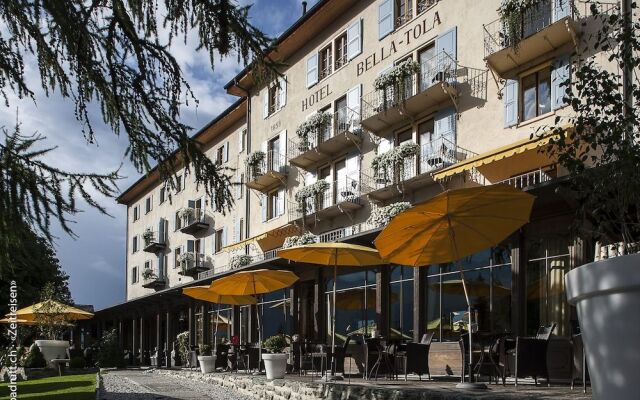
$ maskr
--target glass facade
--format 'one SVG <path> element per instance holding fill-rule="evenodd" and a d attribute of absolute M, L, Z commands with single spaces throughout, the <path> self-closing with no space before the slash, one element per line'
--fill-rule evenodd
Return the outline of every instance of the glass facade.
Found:
<path fill-rule="evenodd" d="M 390 337 L 396 339 L 412 340 L 413 336 L 413 282 L 414 270 L 412 267 L 405 267 L 392 264 L 390 274 L 390 289 L 389 298 L 390 306 L 389 310 L 390 314 L 389 318 L 390 326 Z"/>
<path fill-rule="evenodd" d="M 428 267 L 427 274 L 426 294 L 427 332 L 435 332 L 434 341 L 455 341 L 459 339 L 460 333 L 468 329 L 468 309 L 459 269 L 462 267 L 472 309 L 472 322 L 478 325 L 478 331 L 508 331 L 510 327 L 511 303 L 511 250 L 509 246 L 501 246 L 476 253 L 461 260 L 459 264 L 445 264 Z"/>
<path fill-rule="evenodd" d="M 348 335 L 361 333 L 366 336 L 376 330 L 376 280 L 375 271 L 370 269 L 337 276 L 336 311 L 336 344 L 343 344 Z M 333 279 L 328 279 L 325 293 L 327 308 L 327 342 L 331 342 L 333 302 Z"/>
<path fill-rule="evenodd" d="M 293 327 L 291 313 L 291 306 L 290 291 L 285 289 L 263 295 L 260 300 L 257 306 L 260 313 L 262 330 L 262 335 L 264 339 L 277 334 L 284 334 L 291 335 L 293 332 Z"/>

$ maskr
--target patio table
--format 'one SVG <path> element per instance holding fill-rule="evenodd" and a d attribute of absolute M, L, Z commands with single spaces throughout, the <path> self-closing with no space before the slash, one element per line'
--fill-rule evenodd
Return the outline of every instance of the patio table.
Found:
<path fill-rule="evenodd" d="M 477 374 L 478 378 L 482 367 L 486 362 L 485 358 L 487 358 L 493 370 L 497 372 L 498 376 L 502 376 L 502 373 L 494 358 L 499 355 L 493 350 L 494 344 L 500 339 L 510 336 L 510 334 L 504 332 L 500 333 L 490 332 L 478 332 L 474 334 L 474 342 L 477 343 L 480 348 L 480 355 L 478 360 L 475 365 L 473 371 Z"/>

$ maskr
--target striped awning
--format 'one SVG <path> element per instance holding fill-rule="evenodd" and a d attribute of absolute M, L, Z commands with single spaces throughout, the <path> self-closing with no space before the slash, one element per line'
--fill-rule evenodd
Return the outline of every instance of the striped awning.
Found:
<path fill-rule="evenodd" d="M 246 247 L 244 246 L 255 244 L 259 246 L 262 251 L 267 251 L 281 246 L 286 238 L 287 237 L 301 234 L 301 229 L 293 224 L 286 224 L 282 226 L 246 239 L 242 241 L 223 247 L 222 251 L 231 252 Z"/>
<path fill-rule="evenodd" d="M 432 174 L 434 180 L 443 180 L 448 177 L 488 164 L 529 151 L 534 150 L 549 143 L 553 139 L 559 136 L 549 131 L 549 132 L 533 138 L 526 138 L 515 142 L 469 158 Z M 568 125 L 561 127 L 564 129 L 570 129 L 572 125 Z"/>

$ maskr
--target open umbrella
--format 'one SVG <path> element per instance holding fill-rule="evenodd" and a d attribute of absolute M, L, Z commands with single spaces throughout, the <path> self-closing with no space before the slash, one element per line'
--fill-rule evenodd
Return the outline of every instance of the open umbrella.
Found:
<path fill-rule="evenodd" d="M 86 320 L 93 317 L 93 313 L 68 305 L 52 300 L 45 300 L 45 301 L 37 303 L 19 310 L 15 313 L 16 318 L 27 321 L 36 321 L 39 315 L 55 319 L 59 317 L 61 320 L 65 321 Z"/>
<path fill-rule="evenodd" d="M 259 270 L 241 271 L 214 281 L 210 285 L 209 289 L 222 295 L 253 296 L 260 294 L 268 293 L 288 287 L 294 284 L 299 279 L 292 271 L 260 269 Z M 259 339 L 259 358 L 262 359 L 262 335 L 260 323 L 260 318 L 257 318 Z"/>
<path fill-rule="evenodd" d="M 332 352 L 335 353 L 336 282 L 338 266 L 369 266 L 385 264 L 386 263 L 380 256 L 377 250 L 364 246 L 342 243 L 316 243 L 306 245 L 293 247 L 281 250 L 277 253 L 280 257 L 294 261 L 333 267 L 333 302 L 332 325 Z M 333 364 L 332 371 L 335 372 L 335 356 L 332 359 Z"/>
<path fill-rule="evenodd" d="M 216 354 L 217 348 L 217 336 L 219 324 L 221 321 L 221 317 L 219 314 L 220 304 L 237 305 L 241 305 L 256 304 L 256 300 L 254 296 L 234 295 L 222 295 L 211 290 L 209 286 L 195 286 L 182 289 L 184 294 L 192 298 L 209 302 L 216 304 L 216 316 L 214 334 L 214 354 Z M 224 323 L 228 324 L 228 320 Z"/>
<path fill-rule="evenodd" d="M 528 222 L 535 197 L 510 186 L 500 184 L 446 191 L 423 203 L 401 213 L 394 218 L 375 240 L 376 247 L 384 258 L 401 265 L 420 266 L 457 261 L 464 257 L 498 244 L 519 228 Z M 471 327 L 471 308 L 463 269 L 460 265 L 460 273 L 463 290 L 469 311 L 469 326 Z M 472 337 L 469 333 L 469 371 L 471 371 Z"/>

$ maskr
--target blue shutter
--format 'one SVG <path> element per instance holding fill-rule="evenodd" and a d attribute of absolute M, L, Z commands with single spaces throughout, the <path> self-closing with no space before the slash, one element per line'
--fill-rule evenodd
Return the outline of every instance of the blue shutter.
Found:
<path fill-rule="evenodd" d="M 361 33 L 362 27 L 362 20 L 358 19 L 347 28 L 347 59 L 350 60 L 362 53 L 362 37 Z"/>
<path fill-rule="evenodd" d="M 315 53 L 307 59 L 307 87 L 311 87 L 313 85 L 318 82 L 318 55 L 319 54 Z"/>
<path fill-rule="evenodd" d="M 570 80 L 570 56 L 565 56 L 555 60 L 551 74 L 551 93 L 552 109 L 555 110 L 567 104 L 563 99 L 567 86 L 562 84 Z"/>
<path fill-rule="evenodd" d="M 553 8 L 552 22 L 555 22 L 570 15 L 571 7 L 568 0 L 553 0 L 552 8 Z"/>
<path fill-rule="evenodd" d="M 504 88 L 503 95 L 504 117 L 504 126 L 505 128 L 513 126 L 518 123 L 518 80 L 507 80 Z"/>
<path fill-rule="evenodd" d="M 457 27 L 453 27 L 453 28 L 443 33 L 436 38 L 435 48 L 437 57 L 438 65 L 437 71 L 454 71 L 456 68 L 455 60 L 457 60 Z M 444 80 L 444 76 L 440 78 Z M 446 80 L 450 82 L 450 79 Z"/>
<path fill-rule="evenodd" d="M 393 2 L 390 0 L 381 0 L 378 4 L 378 18 L 379 36 L 380 40 L 393 31 L 394 21 L 394 11 Z"/>
<path fill-rule="evenodd" d="M 455 108 L 452 107 L 439 111 L 436 115 L 434 119 L 435 131 L 436 137 L 444 137 L 450 142 L 455 145 L 456 141 L 456 112 Z"/>

